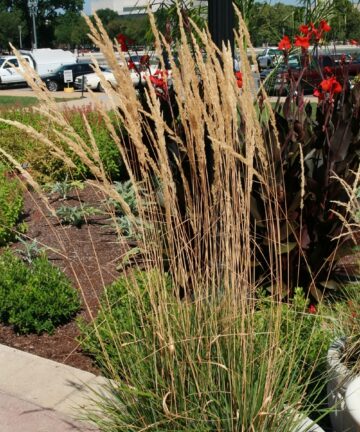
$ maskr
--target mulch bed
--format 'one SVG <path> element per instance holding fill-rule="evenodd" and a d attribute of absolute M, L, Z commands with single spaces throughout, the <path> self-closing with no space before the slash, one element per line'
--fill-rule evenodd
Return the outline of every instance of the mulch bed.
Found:
<path fill-rule="evenodd" d="M 90 217 L 87 223 L 78 228 L 71 226 L 64 226 L 59 223 L 58 219 L 52 216 L 49 211 L 35 192 L 25 191 L 24 211 L 25 215 L 24 221 L 27 226 L 26 236 L 30 239 L 36 239 L 39 244 L 47 248 L 47 255 L 53 264 L 61 268 L 72 281 L 74 286 L 80 291 L 82 300 L 82 308 L 77 317 L 82 317 L 89 321 L 91 316 L 96 316 L 99 305 L 99 300 L 104 287 L 119 277 L 115 264 L 128 249 L 127 243 L 120 241 L 107 216 L 102 214 Z M 24 335 L 17 334 L 11 326 L 0 325 L 0 343 L 97 374 L 101 373 L 90 358 L 82 351 L 77 340 L 80 333 L 75 320 L 71 320 L 68 324 L 58 327 L 52 335 L 45 334 L 39 335 L 34 334 Z M 74 206 L 80 203 L 90 205 L 104 210 L 105 195 L 88 182 L 84 189 L 73 191 L 71 196 L 65 202 L 55 195 L 50 196 L 50 203 L 55 209 L 63 205 Z M 342 272 L 359 274 L 358 257 L 353 256 L 342 261 Z M 11 249 L 21 249 L 22 245 L 18 243 L 13 243 Z"/>
<path fill-rule="evenodd" d="M 25 195 L 25 220 L 27 227 L 26 236 L 30 239 L 36 239 L 40 245 L 47 247 L 47 255 L 53 264 L 61 268 L 73 282 L 74 287 L 78 288 L 81 294 L 82 302 L 82 308 L 77 317 L 83 317 L 89 321 L 91 314 L 96 316 L 103 287 L 118 278 L 119 274 L 116 270 L 116 262 L 126 250 L 126 244 L 119 240 L 106 215 L 98 215 L 90 217 L 87 223 L 78 228 L 71 226 L 62 226 L 56 218 L 52 216 L 36 193 L 27 191 Z M 91 372 L 99 374 L 99 371 L 88 356 L 83 353 L 77 340 L 79 332 L 75 319 L 67 324 L 60 327 L 51 335 L 43 334 L 20 335 L 15 333 L 12 327 L 0 324 L 0 343 Z M 72 206 L 79 205 L 79 201 L 98 208 L 104 208 L 105 195 L 92 185 L 88 184 L 83 190 L 73 191 L 70 198 L 65 201 L 60 200 L 56 195 L 49 196 L 52 207 L 57 208 L 62 205 Z M 22 244 L 14 243 L 11 248 L 20 249 Z"/>

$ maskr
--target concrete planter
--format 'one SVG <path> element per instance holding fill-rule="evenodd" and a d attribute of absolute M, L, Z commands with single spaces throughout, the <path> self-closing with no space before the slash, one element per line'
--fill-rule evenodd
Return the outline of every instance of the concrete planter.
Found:
<path fill-rule="evenodd" d="M 294 432 L 324 432 L 324 431 L 321 427 L 316 424 L 314 424 L 314 422 L 304 415 L 300 413 L 295 413 L 296 422 L 297 421 L 299 421 L 299 423 L 293 431 Z"/>
<path fill-rule="evenodd" d="M 341 361 L 345 348 L 345 338 L 338 340 L 331 345 L 328 352 L 327 359 L 329 375 L 329 379 L 327 387 L 328 393 L 328 399 L 329 407 L 334 409 L 330 415 L 333 427 L 335 432 L 360 432 L 360 377 L 353 374 Z"/>

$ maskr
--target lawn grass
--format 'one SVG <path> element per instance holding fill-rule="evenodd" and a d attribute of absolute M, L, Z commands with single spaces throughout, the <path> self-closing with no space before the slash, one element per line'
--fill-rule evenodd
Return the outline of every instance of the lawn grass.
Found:
<path fill-rule="evenodd" d="M 316 113 L 318 102 L 309 101 L 312 108 L 312 112 L 311 119 L 315 121 L 316 119 Z M 276 107 L 276 102 L 271 102 L 271 105 L 273 109 Z M 306 96 L 305 97 L 306 99 Z"/>
<path fill-rule="evenodd" d="M 36 97 L 23 96 L 0 96 L 0 107 L 6 107 L 6 108 L 18 106 L 16 107 L 26 107 L 34 105 L 38 103 L 38 101 Z"/>
<path fill-rule="evenodd" d="M 0 96 L 0 108 L 21 108 L 33 106 L 38 104 L 38 100 L 36 97 L 30 96 Z M 82 99 L 77 97 L 67 98 L 62 97 L 58 97 L 54 99 L 57 102 L 63 102 L 70 101 L 78 99 Z"/>

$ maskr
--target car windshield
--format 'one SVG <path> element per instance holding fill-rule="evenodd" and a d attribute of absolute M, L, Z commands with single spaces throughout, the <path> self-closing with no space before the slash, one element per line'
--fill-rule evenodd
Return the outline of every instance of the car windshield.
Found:
<path fill-rule="evenodd" d="M 283 54 L 282 50 L 273 49 L 269 49 L 268 54 L 270 55 L 274 55 L 278 56 L 283 55 Z"/>
<path fill-rule="evenodd" d="M 131 56 L 131 58 L 130 58 L 133 62 L 138 63 L 140 62 L 140 57 L 138 56 Z"/>
<path fill-rule="evenodd" d="M 64 65 L 59 67 L 53 72 L 57 73 L 55 72 L 62 72 L 68 68 L 70 66 L 68 65 Z"/>
<path fill-rule="evenodd" d="M 290 56 L 288 60 L 288 66 L 291 68 L 298 68 L 300 65 L 300 59 L 298 57 L 294 56 Z"/>
<path fill-rule="evenodd" d="M 0 59 L 0 68 L 6 60 L 7 59 L 1 58 Z"/>

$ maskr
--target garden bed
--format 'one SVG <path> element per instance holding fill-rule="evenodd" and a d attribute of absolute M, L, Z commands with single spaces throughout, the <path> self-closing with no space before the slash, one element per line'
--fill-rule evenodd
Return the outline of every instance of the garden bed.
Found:
<path fill-rule="evenodd" d="M 98 306 L 98 299 L 104 286 L 115 280 L 118 276 L 116 269 L 116 262 L 125 246 L 120 247 L 118 239 L 108 220 L 106 215 L 97 215 L 89 217 L 88 224 L 84 224 L 80 228 L 70 225 L 61 225 L 57 219 L 51 215 L 36 193 L 26 191 L 25 195 L 24 210 L 24 220 L 27 229 L 25 235 L 31 240 L 36 239 L 39 245 L 47 248 L 46 253 L 51 262 L 63 270 L 80 292 L 82 300 L 82 307 L 79 316 L 89 319 L 90 313 L 96 314 Z M 39 335 L 35 334 L 21 335 L 17 334 L 11 326 L 0 325 L 0 343 L 91 372 L 98 373 L 98 369 L 93 365 L 92 360 L 82 352 L 77 341 L 79 331 L 75 319 L 70 322 L 57 328 L 52 335 L 46 333 Z M 55 209 L 63 205 L 70 206 L 85 204 L 98 208 L 102 208 L 105 199 L 102 193 L 88 182 L 83 190 L 74 190 L 66 201 L 62 201 L 55 193 L 50 196 L 50 202 Z M 23 247 L 20 242 L 12 243 L 11 248 L 15 250 Z"/>

